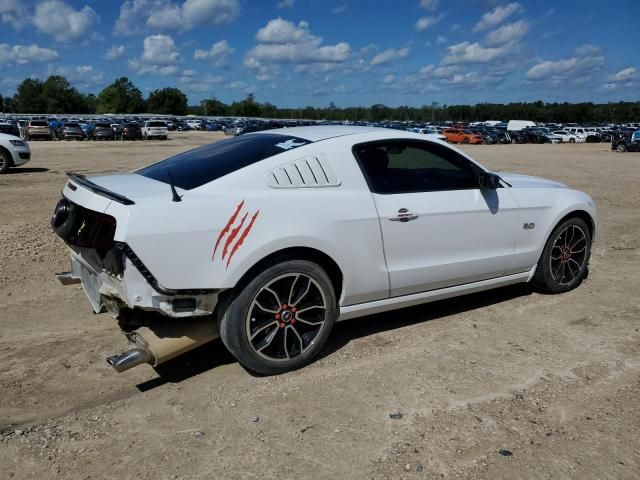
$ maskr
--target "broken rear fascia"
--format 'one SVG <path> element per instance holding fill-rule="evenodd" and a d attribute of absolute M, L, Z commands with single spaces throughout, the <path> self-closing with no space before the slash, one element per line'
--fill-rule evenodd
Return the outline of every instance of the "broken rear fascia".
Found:
<path fill-rule="evenodd" d="M 159 311 L 168 316 L 177 318 L 210 315 L 214 310 L 217 303 L 219 289 L 169 289 L 162 287 L 129 246 L 122 242 L 114 242 L 112 247 L 102 255 L 93 249 L 68 245 L 71 251 L 71 271 L 57 274 L 60 282 L 65 285 L 80 282 L 96 314 L 106 310 L 117 318 L 121 315 L 121 309 L 139 309 L 151 311 Z M 195 309 L 185 311 L 175 307 L 175 300 L 194 299 Z"/>

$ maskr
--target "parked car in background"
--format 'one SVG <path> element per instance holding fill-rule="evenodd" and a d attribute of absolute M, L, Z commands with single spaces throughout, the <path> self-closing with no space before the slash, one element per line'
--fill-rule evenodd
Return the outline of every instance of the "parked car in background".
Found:
<path fill-rule="evenodd" d="M 137 123 L 131 122 L 129 123 L 125 123 L 122 128 L 121 137 L 122 140 L 142 140 L 142 133 L 141 126 Z"/>
<path fill-rule="evenodd" d="M 555 130 L 550 132 L 558 138 L 560 138 L 563 143 L 581 143 L 585 142 L 585 138 L 576 135 L 572 133 L 565 130 Z"/>
<path fill-rule="evenodd" d="M 14 124 L 6 122 L 2 122 L 1 124 L 0 122 L 0 133 L 2 133 L 15 136 L 17 137 L 21 137 L 21 135 L 20 130 L 18 126 Z"/>
<path fill-rule="evenodd" d="M 95 123 L 91 132 L 91 136 L 92 140 L 115 140 L 116 137 L 115 132 L 110 123 Z"/>
<path fill-rule="evenodd" d="M 518 131 L 522 130 L 526 128 L 531 128 L 536 126 L 536 123 L 532 121 L 522 120 L 510 120 L 507 125 L 507 130 L 510 131 Z"/>
<path fill-rule="evenodd" d="M 144 121 L 144 125 L 141 129 L 142 135 L 143 140 L 153 139 L 157 139 L 166 140 L 168 136 L 168 129 L 164 121 L 154 120 Z"/>
<path fill-rule="evenodd" d="M 202 130 L 202 127 L 203 121 L 199 119 L 187 119 L 186 122 L 190 129 L 195 130 Z"/>
<path fill-rule="evenodd" d="M 85 138 L 85 134 L 78 123 L 72 122 L 68 122 L 61 127 L 59 137 L 63 140 L 69 140 L 73 139 L 78 140 L 82 140 Z"/>
<path fill-rule="evenodd" d="M 27 142 L 23 140 L 18 136 L 2 133 L 0 133 L 0 175 L 8 172 L 10 168 L 23 165 L 30 160 L 31 154 L 29 146 Z"/>
<path fill-rule="evenodd" d="M 424 128 L 412 128 L 408 130 L 408 131 L 428 136 L 431 138 L 434 138 L 443 141 L 447 142 L 447 138 L 445 135 L 438 133 L 434 130 L 436 129 Z"/>
<path fill-rule="evenodd" d="M 50 140 L 54 140 L 54 131 L 46 120 L 29 120 L 27 127 L 27 140 L 32 140 L 37 138 Z"/>
<path fill-rule="evenodd" d="M 453 143 L 473 144 L 477 144 L 482 143 L 483 140 L 481 135 L 475 134 L 468 130 L 456 129 L 446 129 L 441 133 L 446 137 L 448 142 Z"/>
<path fill-rule="evenodd" d="M 631 137 L 624 135 L 620 134 L 614 137 L 611 144 L 611 149 L 622 153 L 625 152 L 640 152 L 640 131 L 636 131 Z"/>

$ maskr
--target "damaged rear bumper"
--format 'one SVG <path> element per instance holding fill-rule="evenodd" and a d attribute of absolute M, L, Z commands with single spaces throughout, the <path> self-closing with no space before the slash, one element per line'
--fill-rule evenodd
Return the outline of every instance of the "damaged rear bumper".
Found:
<path fill-rule="evenodd" d="M 56 274 L 59 281 L 64 285 L 80 283 L 95 312 L 109 311 L 116 319 L 120 314 L 122 309 L 140 309 L 148 311 L 156 311 L 170 317 L 180 318 L 209 315 L 214 311 L 218 297 L 218 289 L 185 289 L 177 290 L 167 289 L 160 286 L 153 276 L 126 244 L 116 242 L 113 248 L 101 256 L 95 249 L 70 248 L 71 271 Z"/>

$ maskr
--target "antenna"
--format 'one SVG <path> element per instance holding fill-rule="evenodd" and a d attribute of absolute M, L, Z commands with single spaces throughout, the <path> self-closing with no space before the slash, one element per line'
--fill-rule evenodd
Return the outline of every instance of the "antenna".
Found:
<path fill-rule="evenodd" d="M 170 172 L 167 172 L 169 182 L 172 193 L 172 201 L 177 202 L 181 202 L 181 199 L 183 197 L 179 195 L 177 191 L 173 182 L 172 176 Z"/>

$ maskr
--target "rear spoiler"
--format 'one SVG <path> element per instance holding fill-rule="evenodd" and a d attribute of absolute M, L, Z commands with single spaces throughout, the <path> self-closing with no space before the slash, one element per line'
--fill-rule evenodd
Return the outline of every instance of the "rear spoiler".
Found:
<path fill-rule="evenodd" d="M 97 194 L 122 204 L 127 205 L 134 205 L 135 202 L 124 196 L 111 191 L 92 182 L 83 175 L 71 172 L 67 172 L 68 177 L 72 181 Z"/>

